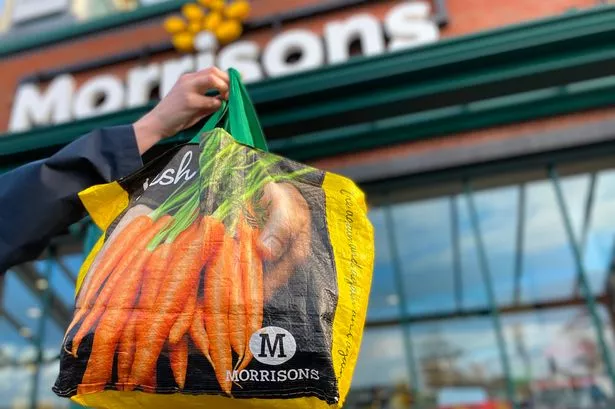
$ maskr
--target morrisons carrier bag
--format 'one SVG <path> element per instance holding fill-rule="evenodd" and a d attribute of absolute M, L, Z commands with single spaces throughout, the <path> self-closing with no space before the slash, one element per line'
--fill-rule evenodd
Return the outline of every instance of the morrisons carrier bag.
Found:
<path fill-rule="evenodd" d="M 230 69 L 230 97 L 191 142 L 174 148 L 130 176 L 112 183 L 94 186 L 79 195 L 92 220 L 105 232 L 82 265 L 77 286 L 75 314 L 63 341 L 60 372 L 53 391 L 92 408 L 264 407 L 269 408 L 311 408 L 340 407 L 347 395 L 360 346 L 372 276 L 374 252 L 373 229 L 367 217 L 364 195 L 352 181 L 269 153 L 255 111 L 237 72 Z"/>

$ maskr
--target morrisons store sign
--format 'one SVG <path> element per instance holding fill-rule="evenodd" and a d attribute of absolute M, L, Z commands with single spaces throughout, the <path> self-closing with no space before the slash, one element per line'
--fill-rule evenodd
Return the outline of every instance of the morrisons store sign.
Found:
<path fill-rule="evenodd" d="M 215 64 L 223 69 L 234 67 L 238 69 L 247 83 L 291 74 L 347 61 L 351 56 L 350 45 L 360 38 L 362 55 L 374 56 L 393 51 L 415 47 L 437 41 L 440 35 L 438 25 L 433 21 L 430 3 L 422 1 L 396 3 L 380 19 L 369 12 L 356 14 L 342 20 L 329 22 L 324 27 L 322 35 L 306 29 L 288 30 L 276 35 L 263 47 L 252 41 L 238 40 L 219 49 L 217 38 L 210 32 L 204 31 L 196 35 L 193 42 L 193 52 L 181 57 L 147 65 L 138 65 L 128 71 L 125 77 L 107 74 L 94 76 L 78 87 L 74 77 L 70 74 L 60 75 L 54 78 L 44 87 L 34 83 L 20 84 L 14 99 L 9 128 L 11 132 L 26 131 L 36 126 L 51 125 L 119 111 L 128 108 L 142 106 L 149 102 L 152 89 L 159 86 L 160 97 L 164 96 L 183 73 L 207 67 Z"/>

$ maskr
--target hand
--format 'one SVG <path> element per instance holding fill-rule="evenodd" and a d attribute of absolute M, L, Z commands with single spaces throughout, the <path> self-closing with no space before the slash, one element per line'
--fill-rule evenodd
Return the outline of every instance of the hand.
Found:
<path fill-rule="evenodd" d="M 269 267 L 264 276 L 264 297 L 266 302 L 270 299 L 278 288 L 286 283 L 294 269 L 305 261 L 311 252 L 311 214 L 307 203 L 301 194 L 291 183 L 268 183 L 264 189 L 264 195 L 260 202 L 269 208 L 268 220 L 260 236 L 259 249 L 263 259 Z"/>
<path fill-rule="evenodd" d="M 227 99 L 229 90 L 229 75 L 217 68 L 213 67 L 196 72 L 182 75 L 170 91 L 157 105 L 153 110 L 133 124 L 134 129 L 140 154 L 145 152 L 163 138 L 174 136 L 181 131 L 194 125 L 204 117 L 213 113 L 221 106 L 220 98 Z M 219 90 L 220 97 L 212 97 L 204 96 L 206 92 L 213 89 Z"/>

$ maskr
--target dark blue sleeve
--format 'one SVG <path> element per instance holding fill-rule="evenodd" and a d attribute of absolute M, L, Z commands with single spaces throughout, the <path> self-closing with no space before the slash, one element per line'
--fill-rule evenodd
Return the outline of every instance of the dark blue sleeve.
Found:
<path fill-rule="evenodd" d="M 78 139 L 47 159 L 25 165 L 0 176 L 0 274 L 17 264 L 38 258 L 53 236 L 58 234 L 85 216 L 85 211 L 78 197 L 80 191 L 93 185 L 107 182 L 127 176 L 143 165 L 141 160 L 132 126 L 120 126 L 94 131 Z"/>

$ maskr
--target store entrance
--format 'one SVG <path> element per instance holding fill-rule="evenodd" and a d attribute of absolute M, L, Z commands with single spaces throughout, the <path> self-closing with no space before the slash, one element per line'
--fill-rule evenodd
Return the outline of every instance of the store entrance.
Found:
<path fill-rule="evenodd" d="M 517 408 L 548 409 L 593 409 L 613 407 L 613 328 L 612 321 L 615 233 L 615 157 L 557 161 L 553 157 L 533 162 L 525 160 L 473 169 L 452 170 L 382 183 L 369 187 L 372 208 L 370 216 L 376 228 L 377 258 L 366 333 L 347 408 L 492 409 Z"/>

